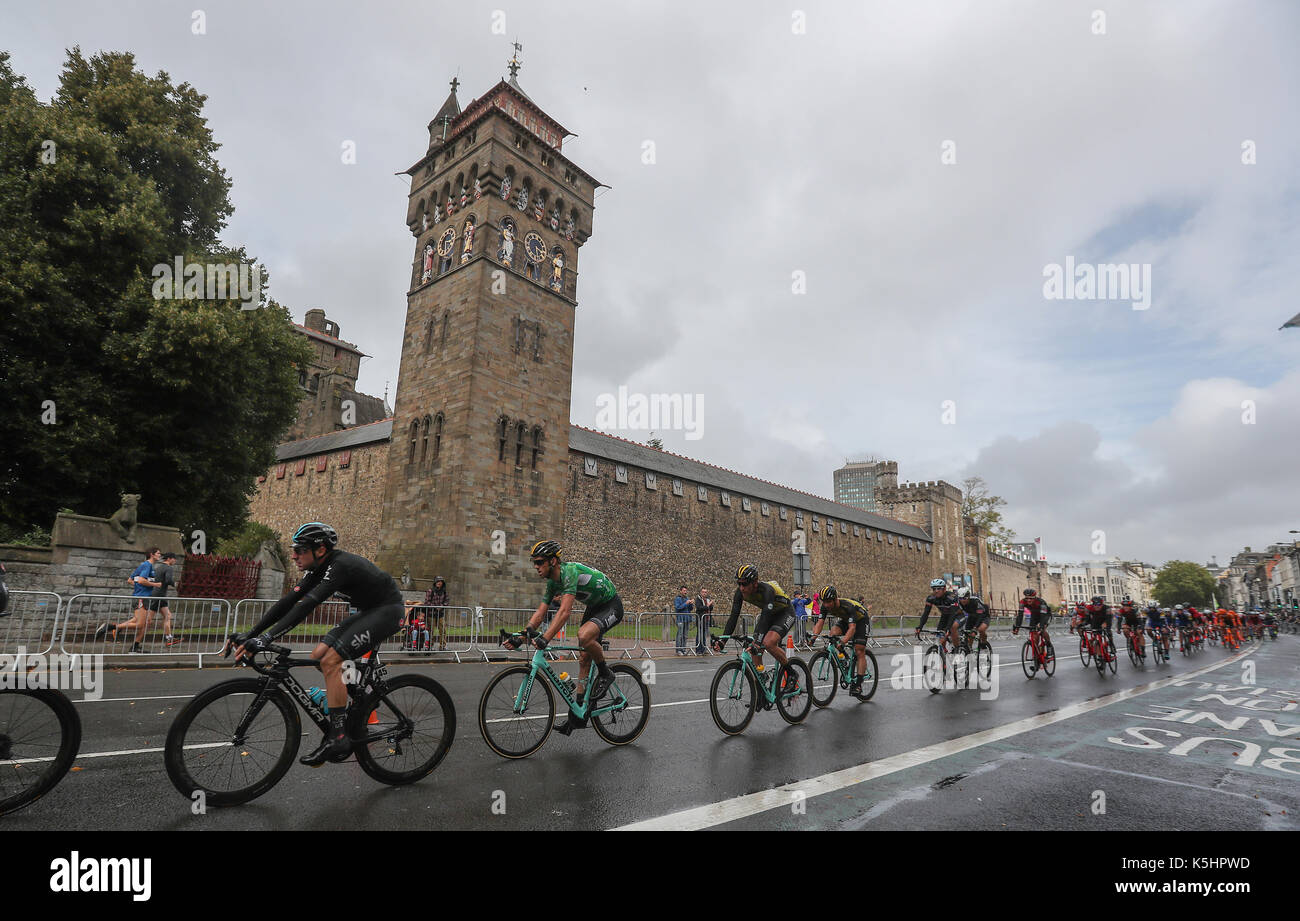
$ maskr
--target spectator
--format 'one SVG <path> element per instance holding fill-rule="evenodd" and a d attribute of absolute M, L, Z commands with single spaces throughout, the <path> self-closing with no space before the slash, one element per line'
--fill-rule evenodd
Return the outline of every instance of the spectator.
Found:
<path fill-rule="evenodd" d="M 427 649 L 429 645 L 430 635 L 424 618 L 428 616 L 429 609 L 422 603 L 406 602 L 406 630 L 405 647 L 413 651 Z"/>
<path fill-rule="evenodd" d="M 821 617 L 820 597 L 820 593 L 814 593 L 812 597 L 812 610 L 815 618 L 820 619 Z"/>
<path fill-rule="evenodd" d="M 439 650 L 447 650 L 445 621 L 446 609 L 450 604 L 449 594 L 444 579 L 440 576 L 435 579 L 433 586 L 426 592 L 425 601 L 427 615 L 436 624 L 439 638 Z"/>
<path fill-rule="evenodd" d="M 674 601 L 674 607 L 677 614 L 676 655 L 680 656 L 689 654 L 686 648 L 687 635 L 692 618 L 691 613 L 695 607 L 693 601 L 689 598 L 686 586 L 682 585 Z"/>
<path fill-rule="evenodd" d="M 697 632 L 696 655 L 705 655 L 705 642 L 711 629 L 711 617 L 714 607 L 714 602 L 707 588 L 701 588 L 694 600 L 695 612 L 699 618 L 699 624 Z"/>
<path fill-rule="evenodd" d="M 795 627 L 795 642 L 797 646 L 805 641 L 807 610 L 808 600 L 806 594 L 796 591 L 791 601 L 796 616 Z"/>
<path fill-rule="evenodd" d="M 160 610 L 162 614 L 165 645 L 169 647 L 177 644 L 172 627 L 172 613 L 167 601 L 168 588 L 175 585 L 174 572 L 173 568 L 176 560 L 176 553 L 170 551 L 161 555 L 161 563 L 154 567 L 153 575 L 158 587 L 153 588 L 154 610 Z M 142 630 L 139 636 L 143 636 Z"/>

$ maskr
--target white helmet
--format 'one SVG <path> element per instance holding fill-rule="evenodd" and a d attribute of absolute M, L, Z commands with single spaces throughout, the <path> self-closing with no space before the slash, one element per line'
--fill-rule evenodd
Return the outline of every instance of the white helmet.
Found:
<path fill-rule="evenodd" d="M 960 599 L 964 599 L 970 596 L 970 588 L 967 586 L 963 586 L 959 588 L 957 594 Z"/>

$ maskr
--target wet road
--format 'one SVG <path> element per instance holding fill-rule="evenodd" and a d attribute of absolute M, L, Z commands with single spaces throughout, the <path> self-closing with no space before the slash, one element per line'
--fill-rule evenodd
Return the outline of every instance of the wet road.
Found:
<path fill-rule="evenodd" d="M 710 718 L 707 687 L 721 659 L 659 659 L 653 664 L 653 713 L 644 733 L 631 745 L 612 748 L 587 729 L 568 738 L 553 733 L 541 751 L 522 761 L 504 761 L 479 736 L 476 713 L 479 694 L 501 664 L 394 667 L 390 671 L 431 673 L 449 689 L 458 711 L 456 744 L 435 774 L 414 785 L 390 789 L 372 780 L 353 762 L 312 770 L 295 764 L 278 786 L 250 804 L 196 814 L 167 778 L 160 749 L 176 712 L 196 691 L 236 674 L 226 669 L 107 672 L 102 700 L 76 702 L 83 724 L 82 750 L 73 770 L 49 796 L 0 823 L 7 829 L 317 829 L 408 828 L 605 829 L 622 827 L 844 829 L 1298 829 L 1300 817 L 1300 637 L 1286 636 L 1235 656 L 1213 647 L 1166 665 L 1134 669 L 1125 658 L 1114 677 L 1080 667 L 1071 636 L 1055 630 L 1060 659 L 1054 678 L 1024 679 L 1017 640 L 998 643 L 997 680 L 991 689 L 930 693 L 918 687 L 891 687 L 891 675 L 913 684 L 914 658 L 877 649 L 883 677 L 874 700 L 860 704 L 841 692 L 830 706 L 792 727 L 773 712 L 760 712 L 741 736 L 724 737 Z"/>

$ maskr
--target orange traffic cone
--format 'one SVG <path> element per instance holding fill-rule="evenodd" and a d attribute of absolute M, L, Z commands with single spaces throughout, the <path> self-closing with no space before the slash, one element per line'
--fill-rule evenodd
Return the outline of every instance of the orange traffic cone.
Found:
<path fill-rule="evenodd" d="M 792 634 L 787 634 L 786 639 L 786 646 L 787 650 L 794 650 L 794 643 Z"/>
<path fill-rule="evenodd" d="M 377 711 L 372 711 L 369 716 L 368 721 L 368 725 L 375 725 L 380 722 Z"/>

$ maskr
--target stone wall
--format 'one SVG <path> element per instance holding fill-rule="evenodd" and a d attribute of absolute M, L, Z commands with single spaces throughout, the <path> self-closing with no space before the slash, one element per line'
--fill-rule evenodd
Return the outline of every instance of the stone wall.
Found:
<path fill-rule="evenodd" d="M 605 572 L 615 583 L 629 610 L 663 610 L 684 582 L 692 595 L 702 587 L 713 592 L 719 613 L 728 613 L 735 590 L 734 572 L 743 563 L 753 563 L 763 579 L 776 579 L 788 592 L 793 589 L 791 534 L 796 525 L 795 509 L 782 522 L 774 505 L 764 516 L 758 499 L 745 512 L 742 497 L 736 496 L 729 507 L 722 505 L 719 491 L 709 488 L 704 502 L 699 500 L 696 482 L 683 481 L 682 495 L 674 495 L 670 479 L 659 479 L 654 490 L 646 488 L 645 469 L 629 466 L 625 482 L 618 481 L 615 464 L 601 464 L 595 477 L 584 474 L 584 454 L 570 452 L 564 558 L 583 562 Z M 875 529 L 869 539 L 862 528 L 837 520 L 829 531 L 820 517 L 815 531 L 810 512 L 804 516 L 813 592 L 832 582 L 844 597 L 865 596 L 874 616 L 919 612 L 933 570 L 934 558 L 920 543 Z"/>
<path fill-rule="evenodd" d="M 288 550 L 293 531 L 304 522 L 315 520 L 327 522 L 339 531 L 341 547 L 372 559 L 378 551 L 380 516 L 389 451 L 389 441 L 352 447 L 348 467 L 341 467 L 342 451 L 294 459 L 273 466 L 258 484 L 250 506 L 250 518 L 272 528 L 280 539 L 281 546 Z M 317 470 L 318 460 L 323 456 L 326 468 L 323 472 Z"/>
<path fill-rule="evenodd" d="M 80 593 L 130 595 L 131 587 L 128 582 L 131 573 L 145 558 L 144 551 L 152 545 L 178 554 L 176 577 L 178 584 L 184 552 L 179 529 L 144 524 L 139 525 L 135 543 L 129 544 L 118 536 L 106 519 L 62 513 L 56 517 L 51 547 L 38 549 L 6 545 L 0 546 L 0 559 L 6 563 L 7 583 L 12 590 L 54 592 L 66 597 Z"/>

